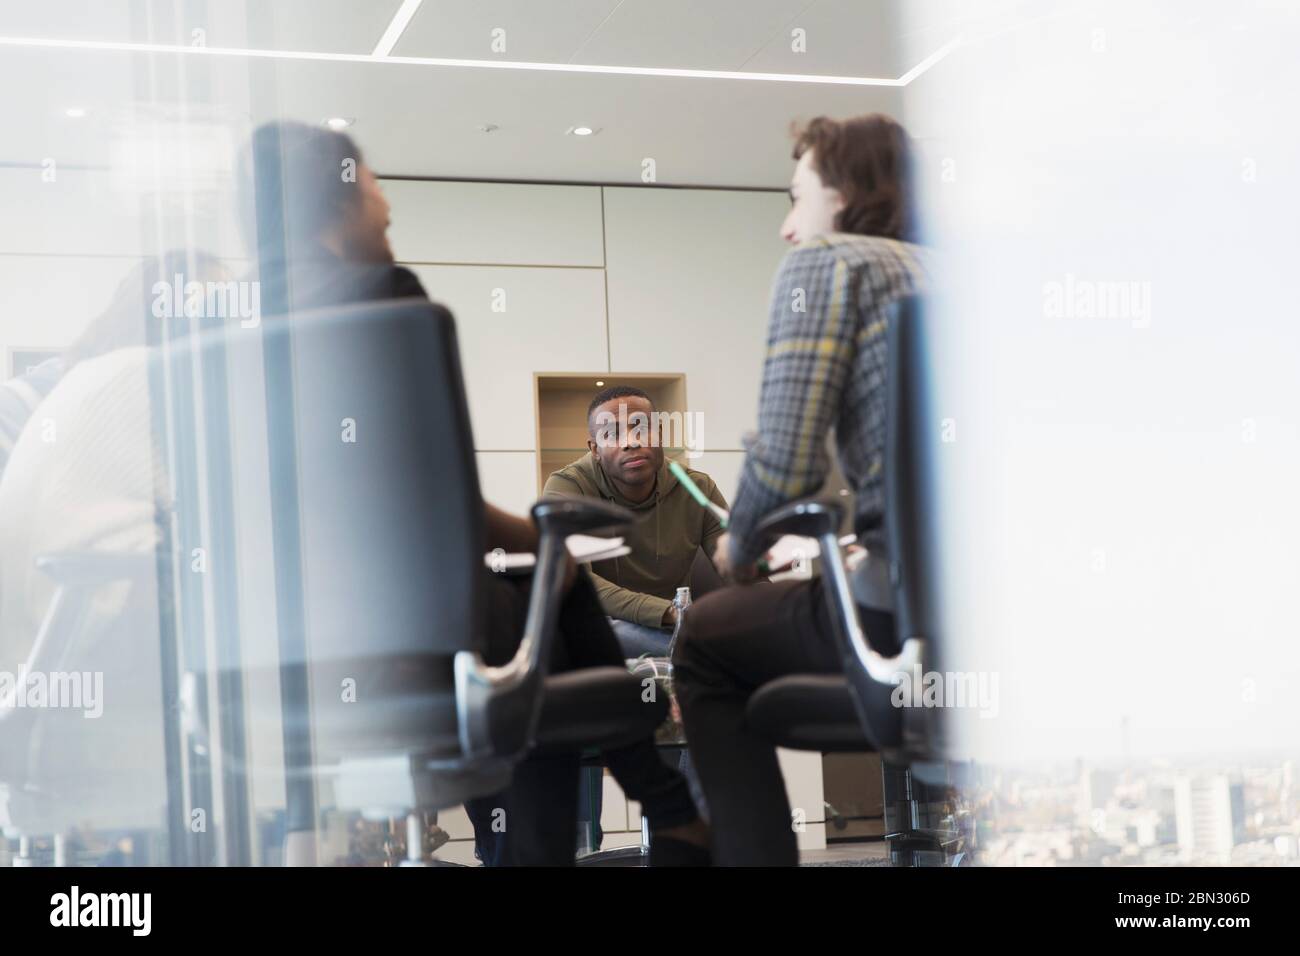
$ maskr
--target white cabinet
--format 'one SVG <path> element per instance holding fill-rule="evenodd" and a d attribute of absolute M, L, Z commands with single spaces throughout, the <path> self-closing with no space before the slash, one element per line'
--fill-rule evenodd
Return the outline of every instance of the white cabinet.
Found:
<path fill-rule="evenodd" d="M 824 785 L 822 771 L 822 754 L 814 752 L 798 751 L 778 748 L 777 755 L 784 779 L 787 795 L 792 812 L 797 817 L 791 822 L 796 828 L 797 841 L 800 849 L 821 849 L 825 847 Z"/>

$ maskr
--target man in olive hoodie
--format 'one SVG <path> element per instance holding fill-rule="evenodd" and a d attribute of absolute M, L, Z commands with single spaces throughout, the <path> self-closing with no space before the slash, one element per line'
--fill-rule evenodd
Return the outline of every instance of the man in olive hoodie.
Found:
<path fill-rule="evenodd" d="M 672 601 L 678 587 L 690 585 L 692 566 L 701 547 L 711 561 L 715 543 L 725 532 L 716 514 L 697 503 L 665 465 L 662 430 L 657 427 L 652 400 L 643 390 L 628 386 L 613 386 L 600 391 L 589 405 L 587 418 L 589 454 L 551 475 L 544 488 L 545 496 L 581 496 L 610 501 L 631 510 L 640 520 L 623 535 L 631 554 L 593 564 L 590 572 L 604 610 L 613 621 L 615 633 L 628 658 L 647 653 L 665 656 L 676 616 Z M 711 500 L 726 509 L 726 502 L 709 475 L 687 468 L 688 475 Z"/>

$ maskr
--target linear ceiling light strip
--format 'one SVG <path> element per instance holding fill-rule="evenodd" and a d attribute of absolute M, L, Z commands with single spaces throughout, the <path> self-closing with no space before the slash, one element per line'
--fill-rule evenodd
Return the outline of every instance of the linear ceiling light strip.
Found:
<path fill-rule="evenodd" d="M 422 3 L 422 0 L 404 0 L 372 52 L 371 56 L 378 58 L 388 57 Z"/>
<path fill-rule="evenodd" d="M 767 82 L 894 87 L 906 86 L 942 59 L 960 43 L 954 39 L 898 79 L 846 76 L 679 69 L 468 59 L 417 57 L 213 47 L 106 41 L 88 41 L 33 38 L 0 37 L 0 46 L 7 46 L 81 50 L 320 61 L 549 72 L 735 80 Z"/>

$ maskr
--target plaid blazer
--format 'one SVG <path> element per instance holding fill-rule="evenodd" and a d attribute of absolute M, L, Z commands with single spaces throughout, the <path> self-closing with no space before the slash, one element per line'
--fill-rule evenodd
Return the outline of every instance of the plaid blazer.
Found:
<path fill-rule="evenodd" d="M 750 564 L 762 555 L 767 544 L 755 535 L 755 526 L 764 516 L 786 502 L 818 492 L 829 472 L 828 436 L 833 426 L 841 466 L 855 492 L 855 523 L 860 529 L 878 523 L 883 509 L 882 456 L 885 440 L 886 310 L 896 299 L 925 290 L 930 255 L 925 248 L 908 243 L 872 236 L 829 234 L 800 244 L 785 256 L 774 281 L 759 406 L 758 431 L 746 439 L 747 453 L 730 517 L 731 558 L 735 567 Z"/>

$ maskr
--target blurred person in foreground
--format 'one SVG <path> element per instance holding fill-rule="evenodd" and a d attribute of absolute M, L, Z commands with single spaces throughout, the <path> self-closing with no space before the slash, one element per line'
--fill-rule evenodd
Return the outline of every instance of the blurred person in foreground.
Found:
<path fill-rule="evenodd" d="M 59 358 L 40 367 L 50 374 L 47 391 L 32 408 L 15 441 L 0 486 L 0 673 L 19 676 L 28 693 L 46 679 L 54 696 L 53 667 L 80 678 L 81 701 L 90 708 L 54 706 L 30 713 L 25 722 L 0 699 L 0 758 L 21 761 L 20 779 L 41 781 L 41 801 L 34 809 L 17 793 L 0 813 L 72 815 L 79 827 L 165 829 L 159 795 L 166 790 L 159 591 L 155 568 L 173 503 L 166 459 L 155 428 L 158 412 L 151 393 L 151 340 L 157 333 L 159 295 L 180 275 L 202 283 L 223 283 L 232 278 L 218 260 L 201 252 L 179 250 L 145 260 L 121 281 L 108 307 Z M 72 618 L 64 614 L 63 627 L 44 633 L 60 585 L 86 605 Z M 37 560 L 49 556 L 69 556 L 54 567 L 38 567 Z M 41 654 L 26 671 L 39 634 L 44 634 Z M 12 732 L 26 726 L 27 740 Z"/>

